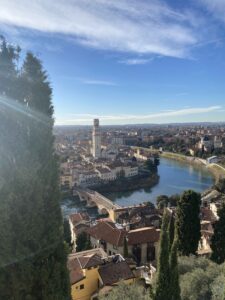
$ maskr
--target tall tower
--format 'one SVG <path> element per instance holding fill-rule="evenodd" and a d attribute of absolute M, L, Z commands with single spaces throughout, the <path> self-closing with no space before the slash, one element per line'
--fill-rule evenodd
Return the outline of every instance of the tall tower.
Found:
<path fill-rule="evenodd" d="M 93 129 L 92 136 L 92 153 L 94 158 L 96 158 L 96 159 L 101 157 L 101 134 L 99 124 L 99 119 L 94 119 Z"/>

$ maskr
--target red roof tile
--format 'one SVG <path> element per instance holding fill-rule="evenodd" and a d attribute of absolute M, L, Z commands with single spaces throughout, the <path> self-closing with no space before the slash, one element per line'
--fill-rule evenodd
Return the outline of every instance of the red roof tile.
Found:
<path fill-rule="evenodd" d="M 116 263 L 112 262 L 105 265 L 100 266 L 99 270 L 99 274 L 103 282 L 103 285 L 112 285 L 122 280 L 126 280 L 134 278 L 134 275 L 131 270 L 129 266 L 126 261 L 121 261 L 123 262 L 118 262 Z"/>
<path fill-rule="evenodd" d="M 75 213 L 70 215 L 69 218 L 74 225 L 82 221 L 88 221 L 90 220 L 89 216 L 86 212 L 83 212 L 79 213 Z"/>
<path fill-rule="evenodd" d="M 124 241 L 124 237 L 126 236 L 126 230 L 117 228 L 114 223 L 110 222 L 100 221 L 102 222 L 98 222 L 98 224 L 88 229 L 87 228 L 87 233 L 91 236 L 98 240 L 103 240 L 113 245 L 118 246 L 122 246 Z"/>
<path fill-rule="evenodd" d="M 154 243 L 159 241 L 160 233 L 160 231 L 155 229 L 154 227 L 143 227 L 145 228 L 141 228 L 129 231 L 128 236 L 128 245 L 140 244 L 149 243 Z"/>

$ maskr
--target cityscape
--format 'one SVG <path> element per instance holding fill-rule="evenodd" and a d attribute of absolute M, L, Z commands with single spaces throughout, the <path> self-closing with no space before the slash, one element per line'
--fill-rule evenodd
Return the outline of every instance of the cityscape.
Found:
<path fill-rule="evenodd" d="M 0 0 L 0 242 L 0 300 L 225 300 L 225 50 L 225 0 L 170 1 L 166 0 L 71 0 L 58 1 L 48 0 L 29 1 L 24 0 Z"/>
<path fill-rule="evenodd" d="M 162 221 L 164 208 L 167 207 L 168 212 L 173 219 L 181 189 L 177 187 L 175 195 L 165 195 L 160 193 L 160 187 L 156 198 L 152 197 L 151 188 L 159 184 L 161 174 L 158 170 L 161 159 L 178 162 L 177 169 L 182 167 L 176 176 L 182 176 L 183 167 L 190 173 L 190 166 L 196 167 L 198 171 L 192 168 L 191 179 L 194 171 L 201 175 L 198 181 L 204 181 L 200 187 L 201 197 L 200 219 L 201 235 L 198 243 L 197 252 L 199 256 L 206 257 L 211 255 L 211 240 L 213 233 L 213 224 L 218 218 L 218 211 L 225 199 L 225 195 L 214 186 L 215 180 L 219 180 L 225 175 L 225 131 L 224 124 L 179 124 L 143 126 L 100 126 L 100 119 L 94 119 L 92 127 L 55 127 L 55 145 L 58 154 L 61 159 L 60 172 L 60 181 L 62 192 L 66 194 L 63 203 L 67 201 L 69 190 L 75 202 L 71 202 L 71 210 L 62 205 L 65 216 L 68 220 L 71 235 L 70 242 L 73 250 L 69 257 L 69 268 L 72 280 L 71 285 L 73 299 L 91 298 L 99 295 L 108 294 L 111 289 L 121 281 L 131 284 L 141 280 L 145 286 L 150 286 L 157 269 L 156 256 L 160 241 L 160 228 Z M 142 203 L 138 196 L 134 205 L 120 205 L 121 199 L 109 198 L 112 194 L 130 191 L 131 195 L 137 190 L 142 192 L 146 188 L 150 188 L 149 192 L 145 194 L 146 200 Z M 97 272 L 88 274 L 90 269 L 82 264 L 83 260 L 98 267 Z M 81 274 L 79 278 L 73 277 L 75 272 Z M 200 173 L 199 168 L 209 173 Z M 189 182 L 188 188 L 195 186 Z M 86 250 L 87 240 L 90 250 Z M 76 206 L 76 212 L 71 213 L 71 212 Z M 73 264 L 74 260 L 80 263 Z M 207 181 L 205 176 L 211 179 Z M 186 184 L 184 178 L 182 184 Z"/>

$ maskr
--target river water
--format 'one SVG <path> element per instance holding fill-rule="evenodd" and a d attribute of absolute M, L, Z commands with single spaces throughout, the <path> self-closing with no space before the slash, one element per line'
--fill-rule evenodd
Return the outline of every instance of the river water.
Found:
<path fill-rule="evenodd" d="M 110 199 L 114 202 L 122 206 L 128 206 L 141 203 L 148 201 L 155 203 L 157 196 L 162 195 L 168 195 L 179 194 L 188 189 L 192 189 L 198 192 L 201 192 L 206 189 L 213 185 L 214 181 L 214 177 L 207 169 L 204 165 L 191 164 L 187 162 L 173 160 L 173 159 L 160 158 L 160 164 L 158 167 L 158 173 L 160 177 L 158 184 L 151 188 L 141 189 L 129 192 L 104 193 L 104 195 Z M 85 209 L 84 203 L 75 203 L 68 199 L 62 206 L 63 215 L 67 216 L 72 213 Z M 90 215 L 94 215 L 97 213 L 97 209 L 93 209 L 89 211 Z"/>
<path fill-rule="evenodd" d="M 171 159 L 164 158 L 160 158 L 160 164 L 158 168 L 158 173 L 160 177 L 159 182 L 155 187 L 142 189 L 130 192 L 121 192 L 104 194 L 110 199 L 121 206 L 126 206 L 130 205 L 137 204 L 147 201 L 152 201 L 150 202 L 155 203 L 157 196 L 162 195 L 168 195 L 179 194 L 188 189 L 192 189 L 198 192 L 201 192 L 206 189 L 213 185 L 214 181 L 214 177 L 207 169 L 204 165 L 191 164 L 188 162 L 178 161 Z"/>

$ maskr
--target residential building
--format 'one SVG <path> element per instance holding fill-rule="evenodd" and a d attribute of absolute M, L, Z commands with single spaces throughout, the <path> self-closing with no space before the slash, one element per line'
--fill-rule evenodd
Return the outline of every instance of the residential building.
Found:
<path fill-rule="evenodd" d="M 128 252 L 133 255 L 135 259 L 138 264 L 142 263 L 146 263 L 155 260 L 159 239 L 160 234 L 160 230 L 153 227 L 148 227 L 140 228 L 128 231 L 120 225 L 109 221 L 102 221 L 91 227 L 86 231 L 90 236 L 90 240 L 93 247 L 101 247 L 110 255 L 115 254 L 119 254 L 123 255 L 123 249 L 125 237 L 127 240 L 128 248 Z"/>
<path fill-rule="evenodd" d="M 102 248 L 98 248 L 100 249 L 95 249 L 69 254 L 67 266 L 69 271 L 71 287 L 72 300 L 90 300 L 92 296 L 99 288 L 100 284 L 99 279 L 99 275 L 98 270 L 99 266 L 104 264 L 104 259 L 107 259 L 107 255 Z"/>
<path fill-rule="evenodd" d="M 108 291 L 121 282 L 123 282 L 126 284 L 132 284 L 135 280 L 135 276 L 128 264 L 125 260 L 121 255 L 109 256 L 104 252 L 102 248 L 98 248 L 89 250 L 71 254 L 69 255 L 67 264 L 70 276 L 71 290 L 72 296 L 72 300 L 82 300 L 97 299 L 99 293 L 105 293 L 105 287 Z"/>

